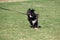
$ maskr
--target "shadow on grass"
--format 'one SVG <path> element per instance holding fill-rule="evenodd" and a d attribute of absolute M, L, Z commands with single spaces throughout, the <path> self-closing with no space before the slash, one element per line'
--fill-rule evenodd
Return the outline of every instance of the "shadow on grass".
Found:
<path fill-rule="evenodd" d="M 8 11 L 20 13 L 26 15 L 26 13 L 20 12 L 13 10 L 2 7 L 0 7 L 0 9 L 7 10 Z"/>

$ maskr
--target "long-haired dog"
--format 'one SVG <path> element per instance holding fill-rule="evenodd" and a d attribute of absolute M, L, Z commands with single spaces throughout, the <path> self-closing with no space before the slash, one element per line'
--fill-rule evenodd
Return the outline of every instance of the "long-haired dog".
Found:
<path fill-rule="evenodd" d="M 28 19 L 29 22 L 32 28 L 40 28 L 40 26 L 38 26 L 38 14 L 35 14 L 34 10 L 35 11 L 34 9 L 28 9 L 27 13 Z"/>

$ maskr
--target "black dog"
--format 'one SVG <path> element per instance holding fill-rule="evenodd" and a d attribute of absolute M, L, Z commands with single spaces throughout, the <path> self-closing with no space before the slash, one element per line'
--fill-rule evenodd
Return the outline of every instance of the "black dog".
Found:
<path fill-rule="evenodd" d="M 28 9 L 27 14 L 29 23 L 30 23 L 32 28 L 39 28 L 41 26 L 38 26 L 38 14 L 35 14 L 34 10 L 35 11 L 34 9 Z"/>

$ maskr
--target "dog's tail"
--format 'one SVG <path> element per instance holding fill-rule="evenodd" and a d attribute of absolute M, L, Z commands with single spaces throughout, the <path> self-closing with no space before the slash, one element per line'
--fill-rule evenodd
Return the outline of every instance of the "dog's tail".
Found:
<path fill-rule="evenodd" d="M 41 26 L 38 26 L 38 28 L 41 28 Z"/>

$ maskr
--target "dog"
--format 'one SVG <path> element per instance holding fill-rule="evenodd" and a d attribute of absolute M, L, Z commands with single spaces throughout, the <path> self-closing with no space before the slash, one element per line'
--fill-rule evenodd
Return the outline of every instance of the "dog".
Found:
<path fill-rule="evenodd" d="M 34 9 L 30 9 L 30 7 L 27 11 L 27 17 L 29 18 L 27 18 L 32 28 L 40 28 L 40 26 L 38 26 L 38 14 L 36 14 Z"/>

